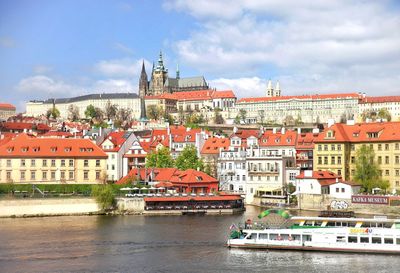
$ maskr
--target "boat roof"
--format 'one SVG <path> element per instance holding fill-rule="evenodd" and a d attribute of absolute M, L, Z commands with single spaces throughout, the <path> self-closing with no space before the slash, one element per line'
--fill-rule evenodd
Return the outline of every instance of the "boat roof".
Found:
<path fill-rule="evenodd" d="M 302 220 L 307 221 L 321 221 L 342 222 L 377 222 L 382 223 L 393 222 L 400 223 L 400 219 L 391 219 L 382 217 L 372 218 L 352 218 L 324 217 L 310 217 L 298 216 L 294 216 L 290 218 L 293 220 L 302 221 Z"/>

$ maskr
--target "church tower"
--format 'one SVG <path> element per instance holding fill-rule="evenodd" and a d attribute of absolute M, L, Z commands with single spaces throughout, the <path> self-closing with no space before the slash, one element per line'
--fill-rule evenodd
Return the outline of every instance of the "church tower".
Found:
<path fill-rule="evenodd" d="M 268 82 L 266 94 L 266 97 L 273 97 L 274 95 L 274 90 L 272 86 L 272 82 L 270 79 Z"/>
<path fill-rule="evenodd" d="M 141 74 L 140 73 L 139 86 L 139 96 L 140 98 L 144 98 L 147 94 L 148 96 L 148 88 L 149 86 L 147 74 L 145 68 L 144 60 L 143 59 Z"/>
<path fill-rule="evenodd" d="M 274 92 L 274 96 L 276 97 L 280 97 L 281 95 L 280 85 L 279 81 L 277 81 L 276 86 Z"/>
<path fill-rule="evenodd" d="M 162 52 L 160 51 L 159 59 L 157 65 L 154 69 L 152 73 L 152 95 L 159 95 L 164 93 L 165 91 L 164 84 L 168 77 L 168 71 L 164 66 Z"/>

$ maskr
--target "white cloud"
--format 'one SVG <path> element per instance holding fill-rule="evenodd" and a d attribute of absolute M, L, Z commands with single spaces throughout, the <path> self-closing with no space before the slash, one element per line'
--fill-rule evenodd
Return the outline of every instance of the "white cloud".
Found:
<path fill-rule="evenodd" d="M 102 60 L 95 64 L 94 69 L 98 72 L 105 76 L 110 77 L 115 77 L 122 78 L 126 77 L 137 78 L 140 74 L 141 69 L 143 60 L 134 60 L 127 58 L 122 59 Z M 148 69 L 152 65 L 145 59 L 145 65 Z"/>
<path fill-rule="evenodd" d="M 45 74 L 52 71 L 54 69 L 50 66 L 44 65 L 37 65 L 33 67 L 33 72 L 36 74 Z"/>
<path fill-rule="evenodd" d="M 108 79 L 106 80 L 100 80 L 96 82 L 95 83 L 93 87 L 92 86 L 93 91 L 100 93 L 105 92 L 105 93 L 124 92 L 137 92 L 138 86 L 131 81 L 127 79 Z"/>
<path fill-rule="evenodd" d="M 190 36 L 175 43 L 175 49 L 181 62 L 209 73 L 213 73 L 218 77 L 240 80 L 243 76 L 263 75 L 281 79 L 281 84 L 289 89 L 282 88 L 284 92 L 321 92 L 316 88 L 321 88 L 327 92 L 357 89 L 361 91 L 365 91 L 371 95 L 378 95 L 375 82 L 379 83 L 382 92 L 388 94 L 398 93 L 400 62 L 400 12 L 387 1 L 340 0 L 336 1 L 308 0 L 291 1 L 287 0 L 233 1 L 223 0 L 189 1 L 177 0 L 167 2 L 164 7 L 189 14 L 198 19 L 198 27 Z M 336 90 L 327 90 L 329 86 Z M 307 90 L 301 88 L 312 88 Z"/>
<path fill-rule="evenodd" d="M 27 93 L 32 93 L 49 96 L 57 96 L 61 95 L 65 96 L 68 94 L 74 95 L 84 91 L 84 89 L 80 87 L 74 86 L 66 83 L 60 80 L 56 80 L 47 76 L 43 75 L 36 75 L 38 76 L 33 76 L 22 79 L 17 85 L 16 88 L 17 91 Z"/>
<path fill-rule="evenodd" d="M 254 97 L 265 96 L 267 84 L 266 80 L 255 77 L 250 78 L 244 78 L 230 79 L 222 78 L 216 79 L 209 81 L 211 88 L 217 88 L 217 90 L 233 90 L 238 98 L 247 97 Z"/>

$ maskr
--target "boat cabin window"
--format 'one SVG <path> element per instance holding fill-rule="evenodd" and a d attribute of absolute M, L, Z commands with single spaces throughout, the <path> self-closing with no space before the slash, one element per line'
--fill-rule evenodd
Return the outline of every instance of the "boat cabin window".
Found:
<path fill-rule="evenodd" d="M 400 237 L 397 237 L 396 240 L 396 244 L 399 245 L 400 245 Z"/>
<path fill-rule="evenodd" d="M 380 237 L 372 237 L 372 243 L 375 244 L 381 244 L 382 242 L 382 238 Z"/>
<path fill-rule="evenodd" d="M 393 244 L 393 238 L 384 238 L 384 244 Z"/>
<path fill-rule="evenodd" d="M 365 236 L 360 236 L 360 243 L 369 243 L 369 237 Z"/>
<path fill-rule="evenodd" d="M 298 235 L 291 235 L 293 241 L 300 241 L 300 237 L 302 236 Z"/>
<path fill-rule="evenodd" d="M 304 225 L 302 226 L 314 226 L 314 221 L 305 221 Z"/>
<path fill-rule="evenodd" d="M 278 240 L 278 234 L 270 234 L 270 240 Z"/>
<path fill-rule="evenodd" d="M 349 236 L 348 238 L 348 242 L 351 243 L 357 243 L 358 239 L 357 241 L 357 236 Z"/>
<path fill-rule="evenodd" d="M 346 242 L 346 237 L 344 236 L 337 236 L 337 240 L 335 241 L 340 242 Z"/>
<path fill-rule="evenodd" d="M 303 235 L 303 242 L 306 241 L 311 241 L 312 240 L 312 236 L 310 235 Z"/>
<path fill-rule="evenodd" d="M 289 235 L 287 234 L 281 234 L 281 239 L 287 241 L 289 237 Z"/>
<path fill-rule="evenodd" d="M 259 234 L 259 239 L 263 240 L 267 240 L 268 238 L 268 234 L 262 233 Z"/>
<path fill-rule="evenodd" d="M 256 239 L 257 238 L 257 234 L 256 233 L 252 233 L 250 234 L 245 238 L 248 239 Z"/>

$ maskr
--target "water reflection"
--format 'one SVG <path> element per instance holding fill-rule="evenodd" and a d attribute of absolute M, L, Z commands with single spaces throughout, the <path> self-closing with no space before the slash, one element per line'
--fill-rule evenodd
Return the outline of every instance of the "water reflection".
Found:
<path fill-rule="evenodd" d="M 7 272 L 145 272 L 279 272 L 397 272 L 400 267 L 400 260 L 396 257 L 352 254 L 314 253 L 279 251 L 229 249 L 224 246 L 230 224 L 256 217 L 261 212 L 259 208 L 249 207 L 244 214 L 224 216 L 166 216 L 152 217 L 136 216 L 120 216 L 56 217 L 17 219 L 0 219 L 0 271 Z"/>

